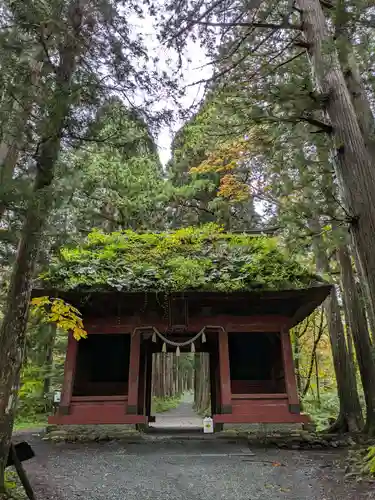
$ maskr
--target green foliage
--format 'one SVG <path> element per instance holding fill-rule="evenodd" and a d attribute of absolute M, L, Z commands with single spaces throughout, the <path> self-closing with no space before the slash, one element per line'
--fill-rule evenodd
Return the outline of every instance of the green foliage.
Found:
<path fill-rule="evenodd" d="M 294 260 L 288 258 L 276 239 L 224 233 L 216 224 L 208 224 L 198 228 L 187 228 L 168 233 L 159 233 L 138 234 L 130 230 L 108 234 L 97 231 L 92 232 L 83 244 L 75 248 L 62 248 L 60 259 L 53 260 L 47 272 L 42 275 L 44 285 L 65 289 L 73 288 L 102 290 L 115 289 L 123 291 L 181 291 L 185 290 L 232 291 L 259 290 L 308 287 L 317 279 L 310 274 Z"/>
<path fill-rule="evenodd" d="M 178 407 L 181 401 L 181 396 L 175 395 L 177 396 L 165 397 L 164 398 L 158 397 L 153 397 L 152 404 L 152 412 L 155 413 L 162 413 Z"/>
<path fill-rule="evenodd" d="M 17 473 L 13 470 L 6 469 L 5 474 L 5 485 L 7 498 L 10 500 L 26 500 L 27 498 L 26 494 L 21 484 Z"/>
<path fill-rule="evenodd" d="M 373 477 L 375 477 L 375 446 L 370 446 L 367 451 L 367 455 L 365 457 L 364 461 L 363 472 Z"/>
<path fill-rule="evenodd" d="M 316 401 L 315 397 L 310 394 L 303 399 L 303 411 L 308 414 L 316 425 L 317 430 L 321 431 L 327 428 L 336 418 L 339 411 L 339 399 L 336 391 L 330 390 L 321 393 L 320 401 Z"/>
<path fill-rule="evenodd" d="M 17 418 L 23 421 L 32 421 L 38 418 L 38 415 L 47 413 L 50 409 L 50 404 L 43 394 L 43 371 L 41 367 L 31 364 L 24 366 L 22 374 L 22 382 L 19 394 L 19 404 L 17 414 Z"/>
<path fill-rule="evenodd" d="M 66 203 L 66 197 L 70 200 L 67 210 L 74 229 L 81 228 L 89 231 L 93 227 L 99 227 L 107 231 L 129 228 L 140 228 L 155 227 L 156 220 L 162 218 L 163 212 L 161 205 L 165 196 L 163 174 L 151 133 L 141 117 L 129 110 L 118 100 L 114 99 L 99 109 L 95 121 L 90 130 L 93 140 L 64 156 L 61 167 L 62 173 L 71 172 L 72 178 L 62 178 L 60 188 Z"/>

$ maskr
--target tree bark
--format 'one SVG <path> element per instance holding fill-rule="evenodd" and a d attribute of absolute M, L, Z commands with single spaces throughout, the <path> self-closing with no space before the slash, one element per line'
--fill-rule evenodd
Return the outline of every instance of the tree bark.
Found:
<path fill-rule="evenodd" d="M 375 436 L 375 360 L 373 356 L 368 328 L 365 313 L 358 294 L 353 272 L 353 269 L 349 251 L 347 245 L 341 245 L 337 252 L 340 265 L 343 290 L 347 312 L 348 321 L 353 338 L 366 404 L 366 425 L 365 429 L 370 435 Z"/>
<path fill-rule="evenodd" d="M 70 21 L 74 32 L 67 35 L 60 53 L 60 64 L 56 71 L 55 87 L 49 104 L 48 123 L 44 123 L 45 136 L 41 137 L 39 152 L 36 159 L 36 173 L 32 197 L 29 203 L 22 230 L 19 245 L 7 295 L 3 319 L 0 330 L 0 497 L 5 491 L 4 474 L 11 438 L 18 393 L 20 375 L 25 345 L 25 335 L 32 283 L 36 262 L 41 243 L 43 230 L 52 204 L 50 189 L 54 176 L 55 165 L 59 155 L 62 131 L 71 106 L 71 85 L 76 66 L 76 58 L 80 50 L 79 40 L 72 35 L 78 35 L 82 19 L 82 12 L 78 0 L 73 0 L 70 11 L 71 17 Z"/>
<path fill-rule="evenodd" d="M 319 88 L 327 98 L 325 106 L 325 110 L 330 119 L 333 130 L 333 136 L 338 159 L 335 163 L 336 174 L 340 184 L 340 189 L 350 224 L 350 229 L 358 256 L 363 275 L 367 284 L 371 303 L 375 304 L 375 253 L 373 249 L 375 245 L 375 205 L 373 201 L 375 197 L 375 164 L 362 133 L 353 104 L 338 57 L 334 42 L 330 34 L 322 8 L 319 0 L 297 0 L 296 5 L 300 9 L 302 18 L 302 28 L 307 44 L 315 80 Z"/>
<path fill-rule="evenodd" d="M 324 303 L 324 308 L 326 316 L 330 338 L 338 393 L 340 404 L 340 410 L 338 419 L 333 429 L 342 432 L 350 431 L 357 432 L 363 427 L 363 420 L 359 398 L 357 390 L 353 364 L 351 362 L 347 350 L 343 325 L 336 290 L 334 287 L 331 293 Z M 313 233 L 313 248 L 315 256 L 317 272 L 323 274 L 330 272 L 329 264 L 325 248 L 322 241 L 321 234 L 321 228 L 319 222 L 315 220 L 309 220 L 309 227 Z"/>
<path fill-rule="evenodd" d="M 45 372 L 43 386 L 43 394 L 45 398 L 50 392 L 51 388 L 51 382 L 53 363 L 53 352 L 55 344 L 56 334 L 56 325 L 50 324 L 49 327 L 49 332 L 48 339 L 46 345 L 45 357 L 44 364 Z"/>
<path fill-rule="evenodd" d="M 351 15 L 347 10 L 347 2 L 344 0 L 338 0 L 335 5 L 335 35 L 338 57 L 357 117 L 358 123 L 369 151 L 374 159 L 375 157 L 375 139 L 374 135 L 375 129 L 375 122 L 367 92 L 362 80 L 353 49 L 353 30 L 351 27 Z"/>
<path fill-rule="evenodd" d="M 354 367 L 355 372 L 356 374 L 355 358 L 353 341 L 353 337 L 351 331 L 348 315 L 348 307 L 346 303 L 346 299 L 344 291 L 342 289 L 342 285 L 341 287 L 341 292 L 344 312 L 345 322 L 345 327 L 346 339 L 348 351 L 349 358 Z"/>

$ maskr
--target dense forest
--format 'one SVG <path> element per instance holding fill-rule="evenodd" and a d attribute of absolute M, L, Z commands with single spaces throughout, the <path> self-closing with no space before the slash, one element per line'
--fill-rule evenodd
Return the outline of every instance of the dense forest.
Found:
<path fill-rule="evenodd" d="M 274 237 L 282 251 L 310 272 L 335 285 L 323 306 L 292 331 L 297 383 L 303 407 L 312 417 L 319 429 L 375 435 L 375 164 L 374 77 L 375 9 L 365 0 L 299 0 L 289 1 L 201 0 L 152 2 L 68 0 L 26 0 L 19 2 L 4 0 L 0 9 L 0 61 L 1 69 L 0 120 L 0 498 L 5 490 L 4 473 L 13 427 L 44 421 L 51 408 L 53 391 L 61 380 L 68 331 L 56 324 L 43 322 L 38 314 L 29 314 L 31 291 L 36 281 L 52 272 L 60 253 L 84 244 L 89 234 L 107 234 L 130 230 L 139 234 L 164 232 L 213 223 L 234 234 L 261 235 L 262 241 Z M 167 399 L 171 405 L 186 391 L 195 390 L 197 409 L 204 413 L 208 408 L 207 361 L 204 356 L 177 357 L 160 354 L 154 361 L 154 393 L 160 406 Z M 183 80 L 186 63 L 192 65 L 191 43 L 205 55 L 210 76 L 195 79 L 203 97 L 186 107 L 183 98 L 188 89 Z M 164 65 L 137 25 L 151 19 L 158 45 L 171 55 Z M 169 162 L 165 165 L 160 162 L 158 138 L 161 130 L 175 129 Z M 187 271 L 179 273 L 179 279 L 192 279 Z M 267 275 L 273 279 L 271 262 Z M 230 285 L 223 277 L 222 289 Z"/>

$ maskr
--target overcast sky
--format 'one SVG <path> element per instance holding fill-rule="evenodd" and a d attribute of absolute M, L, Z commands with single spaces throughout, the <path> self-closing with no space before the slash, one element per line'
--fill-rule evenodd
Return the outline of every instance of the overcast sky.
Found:
<path fill-rule="evenodd" d="M 212 70 L 211 66 L 207 65 L 208 60 L 203 50 L 198 43 L 190 41 L 187 47 L 185 57 L 183 57 L 183 74 L 181 80 L 181 87 L 186 87 L 186 92 L 184 97 L 180 101 L 181 106 L 185 109 L 190 108 L 195 102 L 199 102 L 203 95 L 204 89 L 202 84 L 196 85 L 193 83 L 210 78 Z M 153 23 L 155 21 L 150 17 L 146 15 L 144 20 L 136 19 L 133 26 L 142 33 L 149 52 L 150 56 L 156 56 L 160 59 L 159 68 L 173 74 L 174 67 L 177 67 L 177 54 L 163 46 L 160 45 L 156 38 L 156 30 Z M 174 134 L 184 123 L 180 120 L 173 124 L 172 129 L 164 127 L 157 138 L 157 144 L 161 161 L 165 165 L 170 158 L 171 150 L 171 144 Z M 173 104 L 166 99 L 157 104 L 160 110 Z M 167 63 L 171 58 L 172 64 Z"/>

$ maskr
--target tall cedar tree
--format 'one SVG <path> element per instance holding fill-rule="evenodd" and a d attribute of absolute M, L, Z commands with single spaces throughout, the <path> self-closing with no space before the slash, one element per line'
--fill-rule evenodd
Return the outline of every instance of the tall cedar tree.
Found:
<path fill-rule="evenodd" d="M 306 122 L 329 134 L 335 158 L 334 165 L 340 188 L 340 196 L 345 206 L 345 212 L 359 266 L 367 288 L 370 306 L 375 303 L 375 256 L 372 251 L 375 238 L 375 206 L 372 201 L 375 191 L 371 133 L 373 124 L 373 119 L 358 71 L 353 52 L 349 47 L 353 17 L 353 8 L 349 17 L 342 3 L 338 3 L 334 18 L 335 37 L 330 30 L 327 17 L 333 17 L 331 12 L 324 14 L 320 0 L 298 0 L 293 3 L 280 1 L 276 10 L 270 2 L 257 0 L 247 3 L 240 1 L 226 2 L 220 1 L 202 5 L 199 1 L 182 6 L 180 2 L 175 9 L 170 5 L 173 14 L 168 19 L 168 28 L 163 34 L 167 42 L 180 48 L 190 34 L 199 35 L 214 60 L 215 73 L 212 80 L 223 89 L 244 87 L 251 94 L 259 94 L 259 87 L 270 92 L 258 97 L 258 117 L 279 121 L 301 121 Z M 310 76 L 299 89 L 294 87 L 293 92 L 307 97 L 296 106 L 296 100 L 291 107 L 290 94 L 278 97 L 278 117 L 269 116 L 269 103 L 276 93 L 271 86 L 289 80 L 288 65 L 297 60 L 301 61 L 305 53 L 308 57 L 304 59 L 305 74 Z M 354 417 L 347 397 L 347 422 L 342 427 L 358 428 L 359 418 Z M 235 101 L 236 93 L 227 90 L 227 97 Z M 307 98 L 312 98 L 313 105 L 306 106 Z M 344 392 L 340 390 L 341 397 L 345 398 Z M 336 7 L 326 2 L 327 7 Z M 247 132 L 244 126 L 241 133 Z M 276 80 L 271 76 L 276 73 Z M 346 365 L 343 358 L 341 364 Z"/>
<path fill-rule="evenodd" d="M 124 97 L 127 103 L 132 103 L 139 92 L 144 96 L 144 110 L 152 109 L 153 102 L 160 99 L 159 91 L 165 92 L 168 87 L 165 77 L 159 78 L 142 44 L 141 36 L 132 29 L 130 20 L 142 15 L 142 9 L 138 2 L 105 0 L 98 2 L 91 0 L 80 0 L 41 2 L 26 0 L 22 2 L 5 2 L 2 11 L 3 32 L 1 49 L 6 55 L 15 49 L 13 43 L 7 43 L 14 35 L 13 26 L 19 34 L 17 50 L 19 55 L 28 54 L 27 50 L 31 45 L 37 54 L 42 54 L 41 74 L 34 83 L 36 96 L 31 108 L 27 102 L 25 113 L 32 111 L 27 125 L 31 131 L 30 136 L 34 177 L 32 191 L 28 200 L 16 257 L 5 302 L 4 315 L 0 330 L 0 496 L 4 492 L 4 470 L 8 454 L 17 399 L 20 370 L 24 353 L 26 324 L 33 276 L 48 216 L 54 206 L 53 190 L 56 167 L 60 154 L 83 141 L 90 141 L 90 121 L 97 108 L 102 105 L 115 93 Z M 15 96 L 11 87 L 8 98 Z M 34 79 L 30 74 L 29 81 Z"/>

